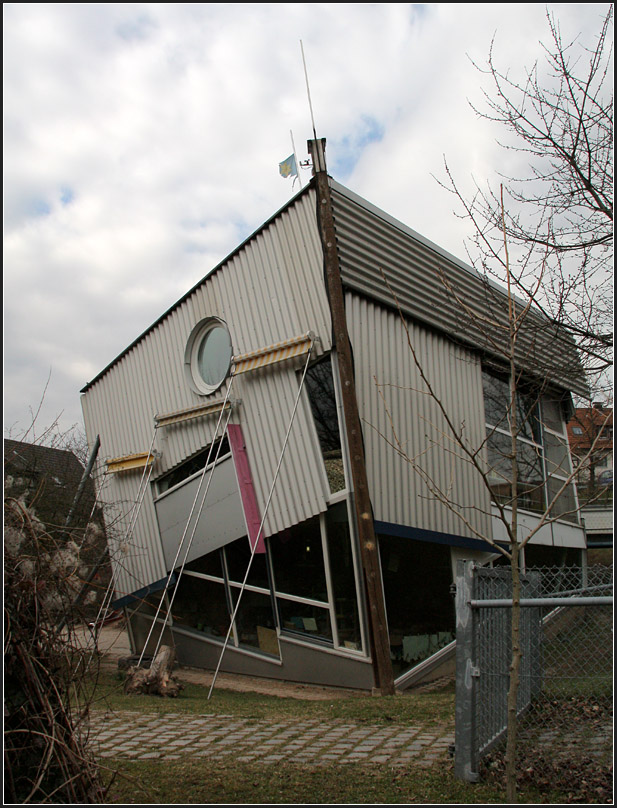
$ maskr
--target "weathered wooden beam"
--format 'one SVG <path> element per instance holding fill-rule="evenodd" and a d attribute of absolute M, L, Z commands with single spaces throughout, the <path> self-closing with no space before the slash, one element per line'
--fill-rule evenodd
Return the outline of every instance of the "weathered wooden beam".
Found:
<path fill-rule="evenodd" d="M 391 695 L 395 692 L 385 608 L 379 563 L 379 559 L 367 476 L 362 432 L 355 388 L 353 364 L 346 317 L 329 183 L 325 159 L 325 140 L 310 140 L 308 145 L 312 158 L 317 194 L 317 212 L 324 257 L 326 283 L 332 319 L 333 343 L 337 355 L 342 395 L 342 404 L 345 430 L 348 446 L 356 515 L 356 523 L 360 548 L 368 610 L 375 687 L 384 695 Z"/>

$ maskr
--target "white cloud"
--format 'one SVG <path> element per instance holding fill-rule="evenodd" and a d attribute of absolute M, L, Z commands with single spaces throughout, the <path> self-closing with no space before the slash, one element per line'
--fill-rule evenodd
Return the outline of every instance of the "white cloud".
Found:
<path fill-rule="evenodd" d="M 538 40 L 546 32 L 543 4 L 20 4 L 4 4 L 5 46 L 4 117 L 5 149 L 5 424 L 28 425 L 28 406 L 36 406 L 51 367 L 52 374 L 41 419 L 49 421 L 62 409 L 68 425 L 80 420 L 79 389 L 176 300 L 289 198 L 292 184 L 278 176 L 278 163 L 291 152 L 290 129 L 301 159 L 312 134 L 299 41 L 303 40 L 318 134 L 327 138 L 329 166 L 337 179 L 446 248 L 463 257 L 464 225 L 451 214 L 453 202 L 430 175 L 441 174 L 444 153 L 461 182 L 492 175 L 504 163 L 489 125 L 478 121 L 467 101 L 481 102 L 480 78 L 467 57 L 484 61 L 494 32 L 500 63 L 519 71 L 540 55 Z M 554 7 L 568 33 L 594 29 L 605 5 L 565 4 Z"/>

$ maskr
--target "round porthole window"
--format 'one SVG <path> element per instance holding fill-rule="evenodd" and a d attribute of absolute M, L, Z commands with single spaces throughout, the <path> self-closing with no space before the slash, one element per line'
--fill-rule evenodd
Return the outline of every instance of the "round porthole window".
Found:
<path fill-rule="evenodd" d="M 196 392 L 206 395 L 215 392 L 224 382 L 230 371 L 232 356 L 232 346 L 230 334 L 226 326 L 222 321 L 215 318 L 210 318 L 198 324 L 189 337 L 185 357 L 185 364 L 191 385 Z"/>

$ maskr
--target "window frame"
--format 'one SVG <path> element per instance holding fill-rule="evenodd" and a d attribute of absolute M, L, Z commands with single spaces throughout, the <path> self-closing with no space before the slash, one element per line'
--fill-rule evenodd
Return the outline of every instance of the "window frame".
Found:
<path fill-rule="evenodd" d="M 528 494 L 540 488 L 542 497 L 542 506 L 536 509 L 520 502 L 525 495 L 524 488 L 519 494 L 519 509 L 533 515 L 545 512 L 548 508 L 552 511 L 559 501 L 559 497 L 554 499 L 551 483 L 557 483 L 559 487 L 570 478 L 568 486 L 572 488 L 573 511 L 568 510 L 565 516 L 551 516 L 551 520 L 560 520 L 571 524 L 580 524 L 578 496 L 573 480 L 573 463 L 568 440 L 566 419 L 561 403 L 557 403 L 560 413 L 560 430 L 553 425 L 556 421 L 554 412 L 549 416 L 548 411 L 552 400 L 547 392 L 527 393 L 523 387 L 520 392 L 521 396 L 534 395 L 535 401 L 526 413 L 527 428 L 521 423 L 516 439 L 517 445 L 531 446 L 538 456 L 539 470 L 542 476 L 541 483 L 530 489 Z M 488 459 L 489 444 L 493 435 L 502 435 L 511 438 L 511 432 L 501 426 L 490 423 L 487 418 L 487 390 L 486 377 L 509 385 L 509 376 L 483 365 L 482 369 L 484 412 L 484 421 L 486 432 L 487 467 L 489 478 L 495 466 L 490 466 Z M 564 448 L 563 460 L 559 465 L 547 457 L 549 435 Z M 525 411 L 517 404 L 517 415 Z M 492 491 L 492 501 L 497 502 L 497 496 Z M 500 423 L 508 418 L 508 409 Z M 501 503 L 505 507 L 512 506 L 506 501 Z M 552 464 L 556 467 L 551 471 L 548 464 Z M 519 479 L 519 486 L 526 481 Z M 568 493 L 567 487 L 561 496 Z M 563 468 L 564 462 L 569 468 Z M 529 438 L 530 433 L 535 439 Z"/>
<path fill-rule="evenodd" d="M 233 341 L 227 324 L 221 319 L 217 317 L 207 317 L 199 322 L 192 330 L 186 344 L 184 359 L 185 374 L 190 387 L 197 395 L 208 396 L 219 390 L 229 376 L 231 369 L 233 357 Z M 229 345 L 229 357 L 225 356 L 224 361 L 225 371 L 223 375 L 219 373 L 215 382 L 210 382 L 205 379 L 200 366 L 199 355 L 201 349 L 206 343 L 210 335 L 217 329 L 223 330 L 227 334 Z"/>
<path fill-rule="evenodd" d="M 525 415 L 524 423 L 519 425 L 516 437 L 517 449 L 519 444 L 530 447 L 536 454 L 538 459 L 539 471 L 542 477 L 541 484 L 532 485 L 528 490 L 522 489 L 517 495 L 519 499 L 519 508 L 530 513 L 535 514 L 542 511 L 546 504 L 547 484 L 544 456 L 544 447 L 542 443 L 542 431 L 543 427 L 540 416 L 539 398 Z M 487 417 L 485 375 L 509 386 L 509 377 L 504 373 L 499 373 L 482 366 L 484 415 L 484 421 L 486 433 L 485 446 L 488 454 L 490 441 L 493 435 L 501 435 L 511 439 L 511 432 L 499 425 L 490 423 Z M 524 497 L 526 493 L 532 493 L 540 488 L 543 504 L 539 510 L 520 504 L 520 498 Z M 487 465 L 489 480 L 491 473 L 496 466 L 490 466 L 487 456 Z M 504 416 L 499 422 L 508 421 L 509 402 L 508 398 L 508 407 Z M 517 415 L 524 411 L 517 400 Z M 527 396 L 526 392 L 517 390 L 517 397 Z M 526 484 L 519 476 L 518 485 Z M 506 502 L 501 503 L 506 507 L 512 507 Z M 492 492 L 492 498 L 496 501 L 496 495 Z M 530 433 L 534 438 L 527 437 Z M 510 458 L 503 456 L 506 460 Z"/>

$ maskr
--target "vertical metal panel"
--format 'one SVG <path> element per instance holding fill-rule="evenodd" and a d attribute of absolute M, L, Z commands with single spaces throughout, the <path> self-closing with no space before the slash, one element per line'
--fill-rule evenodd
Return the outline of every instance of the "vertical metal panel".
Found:
<path fill-rule="evenodd" d="M 312 330 L 318 338 L 317 353 L 329 349 L 331 331 L 329 310 L 323 280 L 323 263 L 316 221 L 314 192 L 310 189 L 251 239 L 164 316 L 87 387 L 82 400 L 88 435 L 101 434 L 101 459 L 147 450 L 152 439 L 155 415 L 194 406 L 208 400 L 192 391 L 184 375 L 184 351 L 191 331 L 200 320 L 210 316 L 220 317 L 230 328 L 234 354 L 243 354 Z M 255 487 L 260 508 L 264 509 L 299 385 L 298 370 L 303 357 L 239 376 L 234 382 L 233 395 L 243 401 L 231 419 L 243 427 L 249 459 L 255 470 Z M 312 517 L 325 509 L 328 492 L 320 455 L 312 445 L 315 435 L 309 409 L 303 406 L 298 411 L 265 526 L 265 536 Z M 150 490 L 146 493 L 131 549 L 123 548 L 121 538 L 113 551 L 123 556 L 116 569 L 120 590 L 132 591 L 166 574 Z M 161 428 L 156 434 L 155 449 L 162 453 L 152 476 L 160 475 L 212 442 L 217 417 L 208 417 Z M 104 501 L 120 503 L 124 513 L 137 496 L 140 475 L 131 473 L 109 479 L 103 493 Z"/>
<path fill-rule="evenodd" d="M 200 474 L 160 496 L 156 501 L 155 506 L 166 563 L 168 570 L 192 561 L 248 533 L 237 483 L 233 460 L 229 457 L 218 464 L 213 472 L 209 469 L 204 476 Z M 207 489 L 208 494 L 206 504 L 198 519 L 195 512 L 187 530 L 187 516 L 191 511 L 193 503 L 197 498 L 198 505 L 204 498 Z"/>
<path fill-rule="evenodd" d="M 356 384 L 365 438 L 369 481 L 376 520 L 476 538 L 478 534 L 490 536 L 490 500 L 480 477 L 463 457 L 435 400 L 431 397 L 412 356 L 403 324 L 398 313 L 349 292 L 345 297 L 356 372 Z M 476 356 L 439 335 L 407 321 L 409 332 L 421 366 L 438 399 L 442 402 L 456 429 L 462 430 L 463 439 L 475 451 L 482 445 L 485 434 L 480 363 Z M 443 495 L 452 507 L 439 500 Z M 413 470 L 415 462 L 421 471 Z"/>

